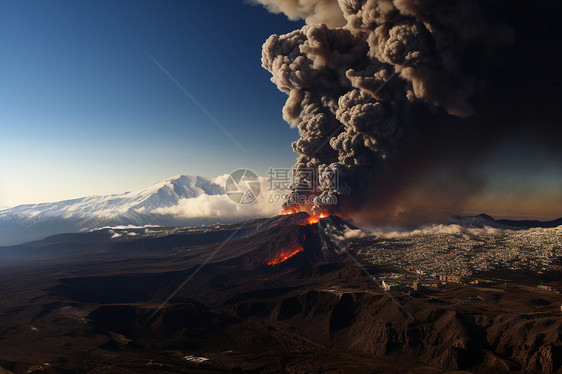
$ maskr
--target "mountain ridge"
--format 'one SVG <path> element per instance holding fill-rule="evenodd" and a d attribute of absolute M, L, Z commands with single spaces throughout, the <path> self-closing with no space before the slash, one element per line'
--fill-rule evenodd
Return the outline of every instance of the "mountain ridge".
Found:
<path fill-rule="evenodd" d="M 484 213 L 477 214 L 479 215 L 465 216 L 456 215 L 452 216 L 449 223 L 458 224 L 464 226 L 481 228 L 486 226 L 505 229 L 519 229 L 542 228 L 552 228 L 562 225 L 562 217 L 560 218 L 548 221 L 530 220 L 497 219 L 496 219 L 491 216 Z"/>
<path fill-rule="evenodd" d="M 212 195 L 223 194 L 225 190 L 209 178 L 192 175 L 178 175 L 140 190 L 108 195 L 94 195 L 78 198 L 45 203 L 31 204 L 24 204 L 9 208 L 0 210 L 0 219 L 8 214 L 24 213 L 27 217 L 34 216 L 40 213 L 31 211 L 41 209 L 46 213 L 52 213 L 51 208 L 58 208 L 67 213 L 74 213 L 81 207 L 76 204 L 82 204 L 83 208 L 93 204 L 98 206 L 97 215 L 109 215 L 122 213 L 128 210 L 156 208 L 162 207 L 162 203 L 170 205 L 176 204 L 179 199 L 196 197 L 202 194 Z M 110 209 L 99 210 L 100 206 L 107 205 Z M 163 200 L 168 195 L 168 201 Z M 97 212 L 92 210 L 89 214 Z"/>
<path fill-rule="evenodd" d="M 0 211 L 0 245 L 11 245 L 39 239 L 59 233 L 93 229 L 98 227 L 114 225 L 172 225 L 210 223 L 217 219 L 179 219 L 171 216 L 154 213 L 155 209 L 176 206 L 180 200 L 198 197 L 204 195 L 214 196 L 224 194 L 224 189 L 210 178 L 192 175 L 178 175 L 140 190 L 110 195 L 97 195 L 48 203 L 30 204 L 25 204 L 6 209 Z"/>

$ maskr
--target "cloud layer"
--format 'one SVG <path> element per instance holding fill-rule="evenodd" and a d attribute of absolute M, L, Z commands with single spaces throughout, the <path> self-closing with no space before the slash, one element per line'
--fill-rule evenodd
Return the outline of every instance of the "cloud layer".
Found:
<path fill-rule="evenodd" d="M 267 217 L 275 215 L 279 213 L 281 203 L 273 201 L 270 198 L 273 192 L 266 189 L 267 184 L 265 179 L 261 177 L 262 187 L 262 191 L 254 203 L 250 204 L 235 204 L 226 194 L 214 195 L 208 195 L 206 194 L 191 198 L 182 199 L 174 206 L 155 209 L 154 213 L 165 215 L 171 215 L 180 218 L 213 218 L 229 220 L 236 218 L 261 217 Z M 224 175 L 217 177 L 214 181 L 217 185 L 224 186 L 229 174 Z"/>

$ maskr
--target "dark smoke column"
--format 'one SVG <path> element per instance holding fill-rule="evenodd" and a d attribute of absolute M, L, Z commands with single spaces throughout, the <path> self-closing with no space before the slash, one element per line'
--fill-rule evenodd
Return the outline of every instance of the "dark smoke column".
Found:
<path fill-rule="evenodd" d="M 338 211 L 339 207 L 325 204 L 335 197 L 339 205 L 346 200 L 362 199 L 358 194 L 362 187 L 372 181 L 380 167 L 395 158 L 401 138 L 412 126 L 414 108 L 421 105 L 432 107 L 456 116 L 470 116 L 473 111 L 468 101 L 474 90 L 474 77 L 463 72 L 462 59 L 469 45 L 475 41 L 495 44 L 505 40 L 505 31 L 483 23 L 477 1 L 451 0 L 257 0 L 271 11 L 286 13 L 291 19 L 304 18 L 309 25 L 285 35 L 272 35 L 263 45 L 262 66 L 272 74 L 272 82 L 289 96 L 282 112 L 284 119 L 292 126 L 298 128 L 301 136 L 292 146 L 298 157 L 293 170 L 297 180 L 291 197 L 284 206 L 291 207 L 299 194 L 297 185 L 308 183 L 306 169 L 316 169 L 318 192 L 312 210 Z M 327 177 L 337 170 L 340 184 L 336 190 Z"/>

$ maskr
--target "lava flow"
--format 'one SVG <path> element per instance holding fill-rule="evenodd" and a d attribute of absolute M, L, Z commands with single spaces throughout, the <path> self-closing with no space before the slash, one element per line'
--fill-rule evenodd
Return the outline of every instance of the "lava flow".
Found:
<path fill-rule="evenodd" d="M 298 253 L 304 251 L 304 248 L 298 243 L 290 247 L 282 250 L 274 257 L 270 259 L 266 260 L 266 264 L 270 266 L 276 265 L 287 260 Z"/>

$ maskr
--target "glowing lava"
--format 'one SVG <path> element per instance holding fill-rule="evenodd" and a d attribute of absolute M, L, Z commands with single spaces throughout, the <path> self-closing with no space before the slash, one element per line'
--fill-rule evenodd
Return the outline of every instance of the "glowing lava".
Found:
<path fill-rule="evenodd" d="M 270 266 L 276 265 L 287 260 L 298 253 L 304 251 L 304 248 L 299 244 L 297 244 L 290 248 L 286 248 L 280 251 L 274 258 L 268 259 L 266 260 L 266 264 Z"/>
<path fill-rule="evenodd" d="M 316 223 L 320 221 L 318 220 L 325 218 L 329 216 L 329 213 L 325 212 L 326 211 L 322 211 L 320 212 L 316 212 L 304 219 L 304 224 L 307 225 L 315 224 Z"/>
<path fill-rule="evenodd" d="M 319 211 L 314 211 L 307 217 L 303 219 L 301 225 L 310 225 L 318 223 L 320 219 L 326 218 L 330 216 L 330 213 L 326 210 Z M 281 212 L 282 215 L 289 215 L 301 212 L 303 212 L 299 206 L 290 206 L 284 208 Z M 308 210 L 304 210 L 305 212 L 309 212 Z"/>
<path fill-rule="evenodd" d="M 309 225 L 314 224 L 318 222 L 320 218 L 316 216 L 310 216 L 304 219 L 305 224 Z"/>
<path fill-rule="evenodd" d="M 297 207 L 291 206 L 283 209 L 281 213 L 283 215 L 294 214 L 300 212 L 300 211 Z"/>

